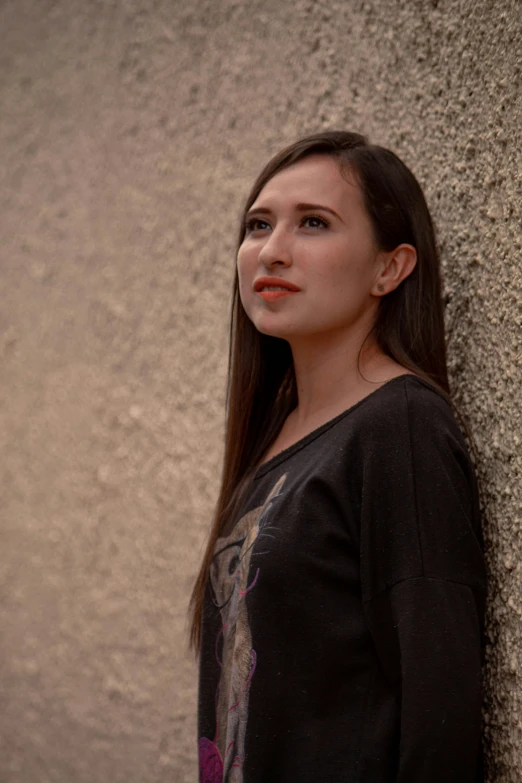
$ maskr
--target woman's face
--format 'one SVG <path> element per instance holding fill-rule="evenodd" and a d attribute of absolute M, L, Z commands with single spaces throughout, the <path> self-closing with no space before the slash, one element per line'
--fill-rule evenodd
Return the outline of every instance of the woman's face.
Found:
<path fill-rule="evenodd" d="M 373 317 L 379 302 L 375 289 L 379 253 L 360 189 L 354 177 L 342 177 L 338 164 L 332 157 L 317 154 L 306 158 L 277 173 L 264 187 L 248 212 L 246 233 L 237 256 L 240 298 L 247 315 L 260 332 L 292 341 L 339 330 L 349 330 Z M 299 290 L 272 292 L 261 289 L 270 282 L 267 278 L 275 277 Z"/>

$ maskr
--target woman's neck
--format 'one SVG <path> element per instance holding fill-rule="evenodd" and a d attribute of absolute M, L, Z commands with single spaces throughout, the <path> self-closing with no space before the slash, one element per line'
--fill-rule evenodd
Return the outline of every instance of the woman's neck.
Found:
<path fill-rule="evenodd" d="M 391 379 L 408 371 L 381 350 L 374 342 L 366 344 L 358 357 L 362 339 L 346 340 L 326 343 L 318 339 L 304 343 L 291 345 L 297 386 L 298 404 L 288 418 L 288 427 L 297 433 L 313 429 L 354 404 Z"/>

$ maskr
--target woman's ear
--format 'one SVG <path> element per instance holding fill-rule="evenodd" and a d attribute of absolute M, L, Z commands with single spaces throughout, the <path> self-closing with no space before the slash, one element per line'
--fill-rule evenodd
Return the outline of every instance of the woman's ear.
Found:
<path fill-rule="evenodd" d="M 404 279 L 411 274 L 417 262 L 417 255 L 416 250 L 412 245 L 406 244 L 401 244 L 392 251 L 388 253 L 383 253 L 379 271 L 375 279 L 370 293 L 375 296 L 382 296 L 389 293 L 397 288 Z"/>

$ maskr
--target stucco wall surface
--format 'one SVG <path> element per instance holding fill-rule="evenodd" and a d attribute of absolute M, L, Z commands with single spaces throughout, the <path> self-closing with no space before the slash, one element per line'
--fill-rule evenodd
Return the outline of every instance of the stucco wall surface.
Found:
<path fill-rule="evenodd" d="M 196 667 L 186 650 L 185 611 L 217 492 L 222 446 L 228 311 L 238 210 L 253 177 L 273 152 L 303 134 L 324 127 L 356 129 L 398 152 L 423 182 L 442 242 L 451 374 L 456 396 L 474 428 L 478 449 L 491 584 L 485 716 L 490 781 L 516 783 L 522 767 L 522 463 L 521 88 L 522 14 L 519 0 L 248 0 L 3 0 L 0 4 L 0 356 L 1 523 L 0 528 L 0 779 L 1 783 L 191 783 L 196 780 Z"/>

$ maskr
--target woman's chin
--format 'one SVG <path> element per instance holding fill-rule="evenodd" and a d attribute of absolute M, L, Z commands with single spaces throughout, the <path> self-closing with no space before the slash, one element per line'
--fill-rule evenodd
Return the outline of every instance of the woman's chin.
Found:
<path fill-rule="evenodd" d="M 295 332 L 291 330 L 286 330 L 282 328 L 272 327 L 264 325 L 255 325 L 257 330 L 261 333 L 265 335 L 280 339 L 289 340 L 295 335 Z"/>
<path fill-rule="evenodd" d="M 277 337 L 283 339 L 288 339 L 290 335 L 294 334 L 296 330 L 295 326 L 284 322 L 284 319 L 278 317 L 274 318 L 272 313 L 268 313 L 256 313 L 254 317 L 249 316 L 254 326 L 259 332 L 268 336 Z"/>

